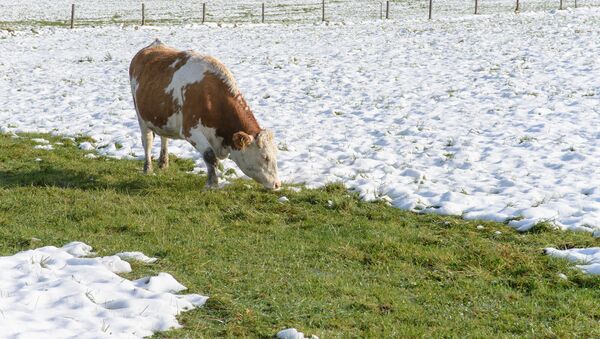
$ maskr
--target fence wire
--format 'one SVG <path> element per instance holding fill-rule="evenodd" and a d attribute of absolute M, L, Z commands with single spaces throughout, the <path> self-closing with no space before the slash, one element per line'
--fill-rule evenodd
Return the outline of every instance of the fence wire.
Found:
<path fill-rule="evenodd" d="M 263 1 L 245 0 L 234 2 L 226 0 L 212 0 L 204 2 L 200 0 L 106 0 L 102 1 L 92 0 L 21 0 L 21 1 L 0 1 L 0 22 L 68 22 L 71 15 L 71 4 L 75 3 L 75 19 L 80 22 L 135 22 L 141 19 L 142 2 L 145 6 L 146 23 L 196 23 L 201 21 L 203 16 L 203 2 L 206 7 L 205 20 L 211 22 L 245 23 L 262 21 L 262 3 L 265 5 L 264 19 L 268 23 L 296 23 L 321 21 L 323 13 L 323 1 L 297 0 L 267 0 Z M 325 5 L 325 20 L 330 21 L 350 21 L 354 22 L 379 19 L 386 16 L 386 1 L 374 0 L 326 0 Z M 389 18 L 394 20 L 413 19 L 426 19 L 428 15 L 429 0 L 391 0 L 389 4 Z M 475 0 L 433 0 L 433 18 L 450 18 L 474 14 Z M 510 13 L 515 11 L 516 0 L 478 0 L 478 14 Z M 557 10 L 560 5 L 560 0 L 519 0 L 520 12 L 546 11 Z M 577 0 L 577 7 L 591 7 L 600 6 L 600 0 Z M 563 0 L 563 8 L 575 7 L 575 0 Z"/>

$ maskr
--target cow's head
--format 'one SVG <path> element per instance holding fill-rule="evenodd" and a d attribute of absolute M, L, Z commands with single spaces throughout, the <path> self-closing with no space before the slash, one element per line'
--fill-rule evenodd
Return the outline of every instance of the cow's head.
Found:
<path fill-rule="evenodd" d="M 277 161 L 277 149 L 272 132 L 268 130 L 261 130 L 256 138 L 242 131 L 238 132 L 233 135 L 233 149 L 231 153 L 231 158 L 245 174 L 263 185 L 267 189 L 275 190 L 281 188 L 281 183 L 278 176 Z"/>

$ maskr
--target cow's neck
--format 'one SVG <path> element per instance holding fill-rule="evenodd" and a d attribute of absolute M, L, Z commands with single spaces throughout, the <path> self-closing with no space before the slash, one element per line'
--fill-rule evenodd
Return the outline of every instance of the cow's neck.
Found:
<path fill-rule="evenodd" d="M 239 131 L 242 131 L 250 135 L 256 136 L 260 132 L 261 128 L 256 120 L 254 115 L 243 96 L 239 93 L 233 97 L 232 107 L 231 111 L 232 116 L 227 118 L 230 118 L 234 121 L 239 121 Z"/>

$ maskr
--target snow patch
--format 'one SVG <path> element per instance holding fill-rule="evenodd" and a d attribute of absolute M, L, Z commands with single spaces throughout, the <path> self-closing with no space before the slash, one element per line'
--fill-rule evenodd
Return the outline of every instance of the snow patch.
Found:
<path fill-rule="evenodd" d="M 600 275 L 600 247 L 595 247 L 591 248 L 575 248 L 564 250 L 560 250 L 553 248 L 547 248 L 544 250 L 547 255 L 558 258 L 562 258 L 579 264 L 576 265 L 577 268 L 588 274 Z"/>
<path fill-rule="evenodd" d="M 150 336 L 155 332 L 181 327 L 175 317 L 180 313 L 203 305 L 208 298 L 197 294 L 183 295 L 172 294 L 186 288 L 167 273 L 161 273 L 157 276 L 131 281 L 119 276 L 115 272 L 131 272 L 129 264 L 117 256 L 97 257 L 85 257 L 93 254 L 90 246 L 81 242 L 72 242 L 60 248 L 49 246 L 17 253 L 11 256 L 0 257 L 0 270 L 2 274 L 0 281 L 0 303 L 1 307 L 0 326 L 3 337 L 36 338 L 46 338 L 50 335 L 56 338 L 78 337 L 103 338 L 108 336 L 120 338 L 139 338 Z M 142 257 L 137 254 L 124 257 Z"/>
<path fill-rule="evenodd" d="M 289 328 L 279 331 L 276 336 L 276 337 L 280 339 L 320 339 L 315 335 L 313 335 L 309 337 L 305 337 L 303 332 L 299 332 L 297 329 L 293 328 Z"/>
<path fill-rule="evenodd" d="M 145 263 L 153 263 L 157 261 L 157 258 L 152 258 L 147 256 L 141 252 L 133 251 L 135 252 L 123 252 L 115 254 L 117 256 L 124 260 L 134 260 L 139 261 Z"/>

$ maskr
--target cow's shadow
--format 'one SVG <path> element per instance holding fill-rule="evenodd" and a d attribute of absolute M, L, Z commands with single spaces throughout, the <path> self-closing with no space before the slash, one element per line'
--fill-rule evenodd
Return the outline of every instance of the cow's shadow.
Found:
<path fill-rule="evenodd" d="M 141 173 L 133 177 L 113 180 L 105 180 L 87 172 L 54 167 L 47 167 L 42 169 L 28 170 L 0 170 L 0 188 L 33 187 L 46 187 L 71 188 L 85 190 L 112 189 L 116 191 L 123 192 L 130 194 L 140 194 L 148 189 L 163 187 L 168 184 L 163 181 L 157 180 L 149 180 Z"/>

